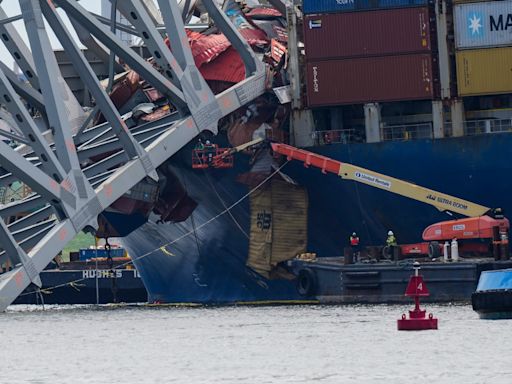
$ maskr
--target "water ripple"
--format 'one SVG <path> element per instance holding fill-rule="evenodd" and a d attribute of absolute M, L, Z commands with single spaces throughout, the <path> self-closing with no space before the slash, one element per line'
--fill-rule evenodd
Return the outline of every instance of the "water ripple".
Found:
<path fill-rule="evenodd" d="M 0 315 L 0 360 L 2 364 L 0 383 L 95 383 L 359 383 L 393 383 L 430 382 L 456 384 L 482 383 L 505 384 L 512 383 L 512 367 L 509 362 L 512 321 L 483 321 L 466 305 L 427 306 L 439 319 L 440 330 L 414 333 L 396 331 L 396 320 L 409 306 L 373 306 L 312 306 L 274 307 L 162 308 L 106 306 L 101 308 L 86 306 L 48 307 L 43 312 L 39 307 L 11 306 L 8 312 Z"/>

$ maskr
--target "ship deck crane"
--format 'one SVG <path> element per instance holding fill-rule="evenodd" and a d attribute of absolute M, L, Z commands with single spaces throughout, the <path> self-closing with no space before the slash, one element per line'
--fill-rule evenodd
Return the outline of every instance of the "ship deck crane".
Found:
<path fill-rule="evenodd" d="M 460 249 L 460 253 L 475 253 L 480 254 L 489 252 L 489 246 L 493 246 L 493 252 L 499 252 L 500 246 L 508 245 L 509 220 L 503 216 L 502 210 L 498 208 L 492 209 L 488 207 L 430 189 L 360 167 L 342 162 L 317 154 L 288 145 L 279 143 L 271 143 L 274 153 L 285 155 L 288 160 L 295 160 L 302 161 L 305 167 L 313 166 L 320 169 L 324 173 L 333 173 L 346 180 L 351 180 L 431 205 L 439 210 L 461 214 L 468 217 L 464 219 L 445 221 L 430 225 L 423 232 L 422 238 L 427 242 L 400 246 L 403 255 L 412 255 L 427 254 L 432 257 L 439 256 L 441 247 L 439 243 L 454 239 L 463 240 Z M 487 240 L 483 242 L 472 242 L 469 240 L 483 240 Z"/>

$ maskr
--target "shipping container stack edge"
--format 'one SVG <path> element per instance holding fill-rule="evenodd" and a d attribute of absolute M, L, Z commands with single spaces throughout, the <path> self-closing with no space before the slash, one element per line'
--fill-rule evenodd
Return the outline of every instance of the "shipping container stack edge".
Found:
<path fill-rule="evenodd" d="M 307 105 L 313 107 L 413 100 L 430 100 L 439 97 L 436 24 L 431 2 L 426 0 L 345 0 L 341 1 L 303 0 L 304 20 L 304 40 L 306 56 L 306 71 Z"/>
<path fill-rule="evenodd" d="M 512 0 L 505 0 L 501 1 L 474 2 L 460 1 L 454 2 L 454 20 L 458 93 L 460 97 L 505 94 L 512 94 Z"/>

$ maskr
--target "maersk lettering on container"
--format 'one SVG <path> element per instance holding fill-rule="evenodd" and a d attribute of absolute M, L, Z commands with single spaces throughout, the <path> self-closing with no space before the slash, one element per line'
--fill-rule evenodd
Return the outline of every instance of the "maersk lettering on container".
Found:
<path fill-rule="evenodd" d="M 360 10 L 382 9 L 387 8 L 401 8 L 424 5 L 429 3 L 430 0 L 303 0 L 302 10 L 306 14 L 337 12 Z"/>
<path fill-rule="evenodd" d="M 455 34 L 456 48 L 458 49 L 491 47 L 512 45 L 512 0 L 506 1 L 498 1 L 479 3 L 471 3 L 456 5 L 454 10 L 455 24 Z"/>

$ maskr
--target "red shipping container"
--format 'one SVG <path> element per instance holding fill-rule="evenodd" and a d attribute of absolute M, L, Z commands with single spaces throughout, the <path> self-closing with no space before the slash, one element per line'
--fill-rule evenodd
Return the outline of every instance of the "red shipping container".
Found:
<path fill-rule="evenodd" d="M 306 57 L 308 61 L 332 58 L 341 58 L 392 55 L 410 53 L 431 52 L 431 26 L 428 7 L 412 8 L 345 13 L 309 15 L 305 16 L 304 25 L 304 40 L 306 52 Z"/>
<path fill-rule="evenodd" d="M 406 55 L 334 60 L 311 62 L 307 64 L 306 69 L 308 106 L 321 106 L 375 102 L 433 99 L 437 94 L 437 80 L 433 74 L 433 56 L 429 54 L 417 54 L 415 55 Z"/>

